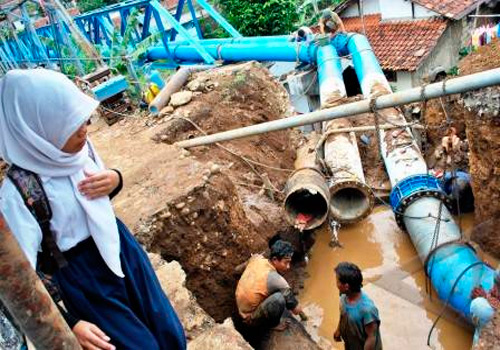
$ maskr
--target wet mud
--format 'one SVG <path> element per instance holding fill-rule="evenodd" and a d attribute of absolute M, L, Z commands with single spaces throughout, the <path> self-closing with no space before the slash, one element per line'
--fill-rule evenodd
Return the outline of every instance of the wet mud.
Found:
<path fill-rule="evenodd" d="M 306 270 L 309 276 L 305 281 L 303 290 L 300 296 L 302 304 L 316 304 L 323 309 L 323 319 L 318 328 L 319 335 L 331 340 L 339 318 L 339 296 L 335 283 L 334 268 L 340 261 L 350 261 L 359 265 L 364 275 L 364 291 L 373 299 L 379 310 L 381 321 L 381 331 L 384 349 L 399 349 L 418 350 L 428 348 L 426 343 L 429 331 L 435 319 L 442 310 L 442 303 L 438 301 L 435 293 L 430 297 L 426 290 L 425 276 L 422 265 L 408 235 L 400 230 L 395 221 L 392 211 L 385 207 L 377 207 L 371 216 L 358 224 L 341 228 L 339 238 L 345 248 L 333 249 L 329 247 L 329 233 L 326 229 L 317 232 L 317 240 L 311 251 L 310 261 Z M 472 343 L 472 329 L 451 311 L 446 311 L 443 315 L 431 337 L 431 348 L 438 350 L 470 350 Z M 471 231 L 473 224 L 473 215 L 466 215 L 459 220 L 465 234 Z M 343 345 L 335 342 L 334 349 L 343 349 Z M 485 256 L 492 263 L 496 262 Z"/>

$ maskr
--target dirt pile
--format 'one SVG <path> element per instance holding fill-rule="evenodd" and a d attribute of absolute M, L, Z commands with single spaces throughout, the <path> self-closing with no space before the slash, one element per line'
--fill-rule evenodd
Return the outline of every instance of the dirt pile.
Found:
<path fill-rule="evenodd" d="M 464 94 L 460 101 L 464 105 L 465 115 L 466 132 L 470 150 L 469 158 L 470 162 L 470 172 L 472 176 L 472 186 L 476 204 L 475 217 L 476 225 L 482 228 L 474 230 L 472 238 L 480 244 L 482 248 L 500 258 L 500 234 L 495 223 L 490 222 L 494 219 L 500 217 L 500 121 L 498 117 L 498 111 L 500 104 L 500 87 L 493 87 Z M 460 74 L 470 74 L 500 66 L 500 43 L 497 39 L 490 45 L 482 47 L 476 52 L 465 58 L 460 65 Z"/>
<path fill-rule="evenodd" d="M 293 164 L 295 153 L 292 139 L 288 131 L 276 132 L 222 144 L 231 152 L 213 145 L 185 151 L 166 144 L 202 134 L 198 128 L 210 133 L 285 117 L 288 107 L 286 92 L 270 77 L 268 71 L 255 64 L 247 64 L 236 67 L 226 67 L 196 74 L 188 85 L 196 88 L 191 102 L 155 119 L 129 119 L 95 133 L 93 138 L 107 165 L 122 169 L 125 181 L 124 191 L 114 200 L 118 214 L 130 225 L 147 250 L 159 253 L 165 260 L 178 260 L 187 274 L 186 284 L 196 297 L 203 309 L 219 322 L 230 316 L 234 308 L 234 290 L 237 279 L 234 268 L 248 259 L 251 254 L 265 251 L 269 237 L 287 228 L 281 210 L 281 193 Z"/>
<path fill-rule="evenodd" d="M 485 70 L 492 69 L 500 67 L 500 40 L 494 39 L 491 44 L 479 47 L 477 51 L 467 56 L 460 62 L 459 67 L 459 71 L 460 75 L 466 75 L 480 72 Z"/>

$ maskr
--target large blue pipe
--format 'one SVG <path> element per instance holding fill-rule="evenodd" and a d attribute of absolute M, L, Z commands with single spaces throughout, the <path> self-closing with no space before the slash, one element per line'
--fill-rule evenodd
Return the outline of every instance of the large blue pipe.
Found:
<path fill-rule="evenodd" d="M 373 51 L 369 42 L 365 36 L 358 34 L 345 34 L 343 35 L 337 35 L 334 40 L 334 44 L 338 50 L 345 52 L 346 47 L 348 52 L 352 57 L 354 68 L 364 96 L 367 98 L 372 96 L 372 94 L 379 91 L 371 91 L 378 87 L 386 90 L 384 92 L 392 92 L 389 84 L 381 68 L 378 60 Z"/>
<path fill-rule="evenodd" d="M 291 62 L 298 61 L 308 63 L 315 63 L 317 56 L 317 45 L 313 43 L 302 44 L 298 45 L 292 42 L 282 42 L 258 43 L 248 44 L 232 44 L 210 45 L 203 45 L 203 47 L 213 58 L 230 62 L 250 61 L 254 60 L 259 61 L 278 61 Z M 202 57 L 194 47 L 186 44 L 171 45 L 168 53 L 164 47 L 157 47 L 149 49 L 147 56 L 149 60 L 155 60 L 172 58 L 176 60 L 191 62 L 203 62 Z"/>
<path fill-rule="evenodd" d="M 317 68 L 319 85 L 321 106 L 326 106 L 333 99 L 338 99 L 346 96 L 346 88 L 343 79 L 341 63 L 336 49 L 331 45 L 327 45 L 325 46 L 319 47 L 317 55 Z"/>

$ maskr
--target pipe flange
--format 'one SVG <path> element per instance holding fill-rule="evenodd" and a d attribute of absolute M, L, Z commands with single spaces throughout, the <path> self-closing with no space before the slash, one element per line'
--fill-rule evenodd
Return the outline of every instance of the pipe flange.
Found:
<path fill-rule="evenodd" d="M 342 224 L 353 224 L 363 220 L 365 218 L 370 215 L 374 206 L 375 202 L 375 197 L 372 190 L 370 186 L 363 182 L 359 180 L 346 180 L 337 182 L 330 186 L 330 194 L 331 200 L 335 193 L 343 189 L 348 188 L 355 188 L 364 193 L 368 201 L 366 209 L 362 214 L 353 219 L 349 219 L 338 217 L 332 209 L 332 205 L 331 204 L 330 212 L 336 221 Z"/>
<path fill-rule="evenodd" d="M 394 212 L 398 226 L 405 231 L 404 216 L 405 209 L 418 199 L 425 197 L 433 197 L 441 201 L 450 209 L 452 204 L 451 200 L 441 188 L 438 180 L 433 176 L 423 174 L 425 175 L 414 175 L 406 178 L 397 183 L 393 188 L 390 195 L 390 202 Z"/>

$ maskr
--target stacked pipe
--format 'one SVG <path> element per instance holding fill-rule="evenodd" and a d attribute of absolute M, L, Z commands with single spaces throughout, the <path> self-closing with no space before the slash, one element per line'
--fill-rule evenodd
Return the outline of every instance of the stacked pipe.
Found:
<path fill-rule="evenodd" d="M 441 299 L 446 302 L 472 323 L 470 308 L 473 287 L 481 286 L 486 290 L 493 288 L 494 270 L 482 262 L 472 247 L 462 241 L 460 230 L 447 207 L 448 199 L 435 178 L 427 174 L 426 164 L 409 129 L 391 131 L 380 130 L 382 155 L 393 189 L 391 193 L 391 202 L 398 224 L 408 232 L 422 262 L 426 273 Z M 345 39 L 348 50 L 352 55 L 355 69 L 365 98 L 371 98 L 392 92 L 367 39 L 360 34 Z M 394 108 L 379 112 L 385 120 L 394 124 L 405 125 L 405 117 Z"/>
<path fill-rule="evenodd" d="M 330 203 L 330 210 L 331 218 L 339 223 L 346 224 L 358 222 L 370 214 L 374 204 L 374 197 L 372 192 L 366 184 L 362 165 L 355 134 L 351 132 L 335 132 L 336 129 L 353 127 L 348 119 L 339 119 L 325 123 L 325 133 L 320 142 L 320 146 L 324 146 L 324 159 L 331 175 L 329 185 L 331 198 Z M 321 105 L 323 109 L 341 104 L 346 96 L 346 90 L 342 76 L 342 69 L 340 59 L 335 48 L 331 44 L 318 48 L 317 60 Z"/>
<path fill-rule="evenodd" d="M 330 206 L 330 195 L 326 180 L 322 173 L 318 160 L 318 156 L 316 148 L 320 136 L 315 133 L 311 133 L 307 142 L 297 150 L 297 159 L 294 165 L 296 169 L 288 179 L 285 189 L 285 194 L 284 207 L 287 220 L 293 225 L 301 231 L 313 229 L 319 227 L 327 219 Z"/>

